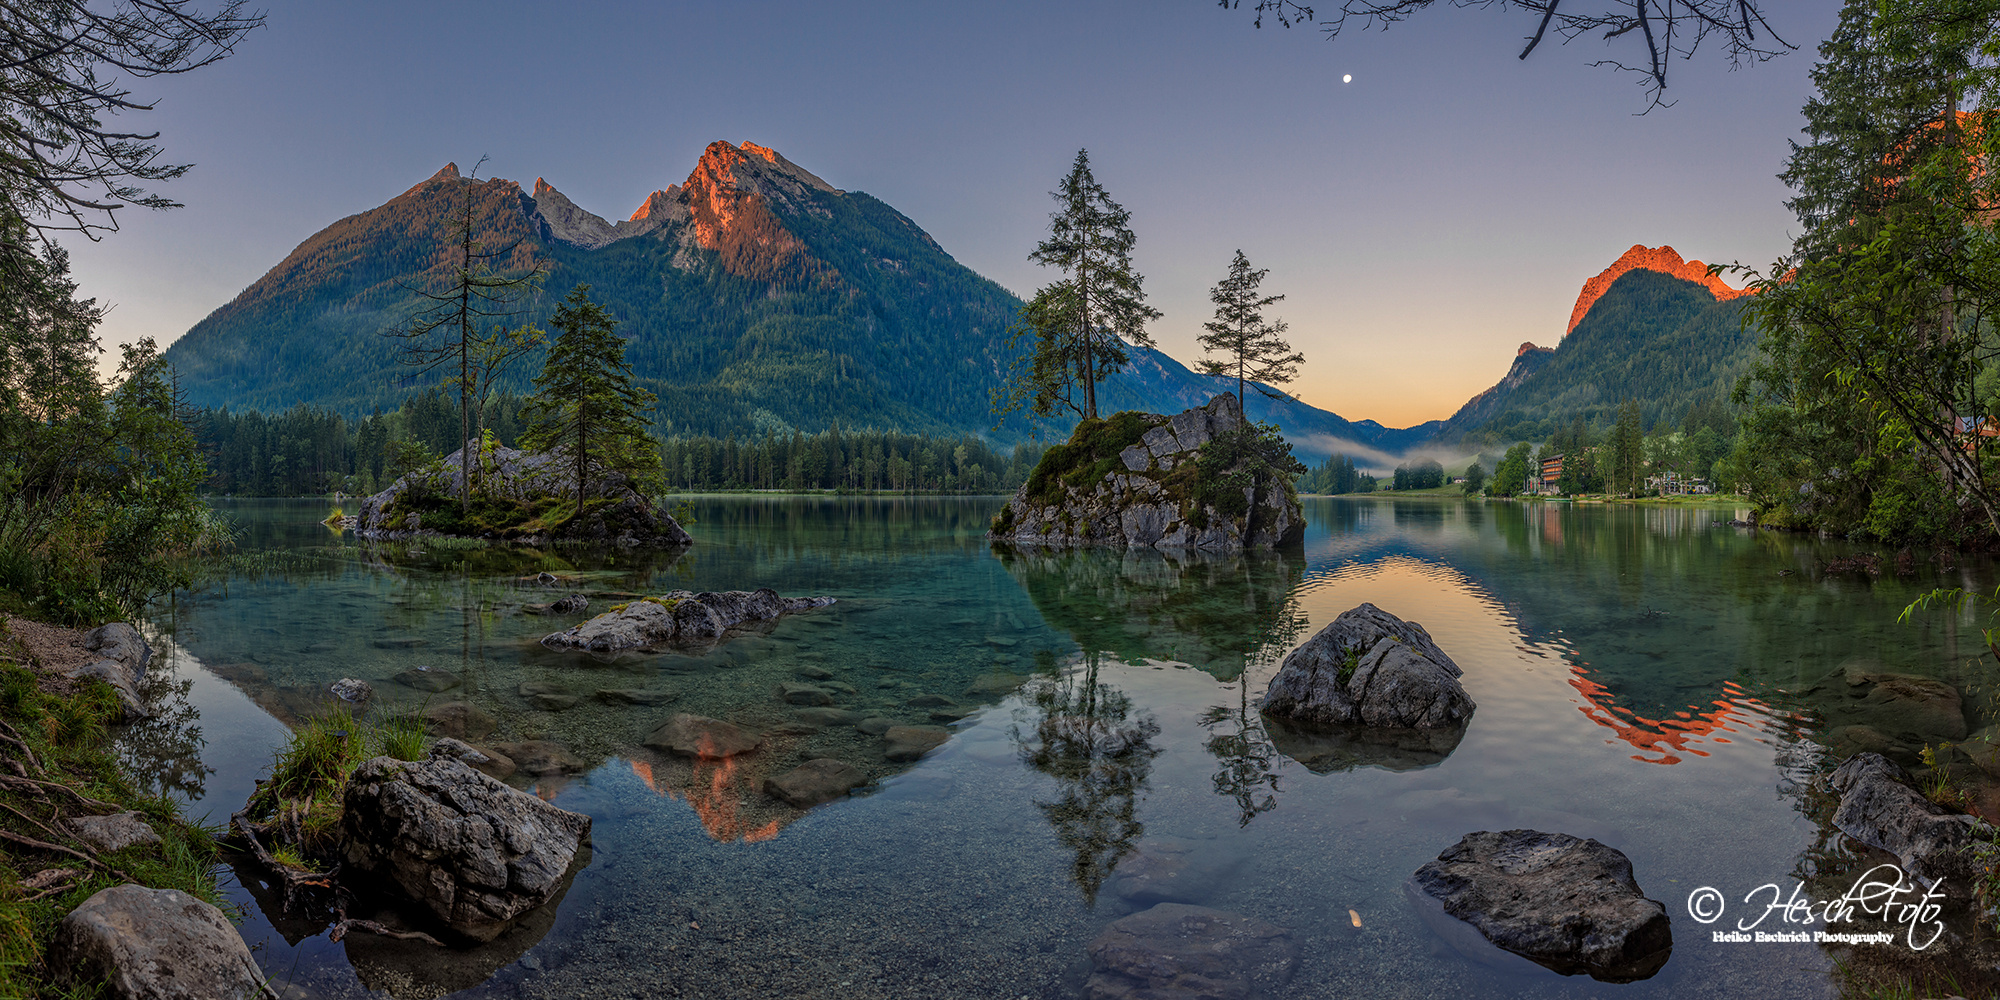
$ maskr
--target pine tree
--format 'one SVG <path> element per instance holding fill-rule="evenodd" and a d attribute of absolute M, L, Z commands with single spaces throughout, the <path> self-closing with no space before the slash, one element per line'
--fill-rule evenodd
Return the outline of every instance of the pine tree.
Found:
<path fill-rule="evenodd" d="M 1281 336 L 1287 328 L 1285 321 L 1266 322 L 1262 309 L 1285 299 L 1283 295 L 1260 296 L 1258 290 L 1269 269 L 1252 269 L 1242 249 L 1237 250 L 1226 277 L 1211 289 L 1210 298 L 1216 305 L 1215 319 L 1204 324 L 1205 333 L 1198 338 L 1204 350 L 1222 357 L 1201 360 L 1198 367 L 1206 374 L 1237 378 L 1239 409 L 1245 404 L 1245 382 L 1286 383 L 1297 377 L 1297 369 L 1304 359 Z M 1275 399 L 1283 396 L 1260 388 L 1260 392 Z"/>
<path fill-rule="evenodd" d="M 489 249 L 476 236 L 474 214 L 475 165 L 473 176 L 459 180 L 464 194 L 462 214 L 453 224 L 457 258 L 446 283 L 440 290 L 413 289 L 431 304 L 404 325 L 384 332 L 405 342 L 400 359 L 417 370 L 411 380 L 442 370 L 444 389 L 457 391 L 460 414 L 460 511 L 469 512 L 472 495 L 470 471 L 479 462 L 476 456 L 481 405 L 501 369 L 539 343 L 539 332 L 525 326 L 509 332 L 495 321 L 524 311 L 528 294 L 539 287 L 547 269 L 537 262 L 525 271 L 505 272 L 499 268 L 515 256 L 520 241 Z"/>
<path fill-rule="evenodd" d="M 612 331 L 617 321 L 589 297 L 589 285 L 578 285 L 557 308 L 549 324 L 558 332 L 525 410 L 529 422 L 521 441 L 532 450 L 567 449 L 575 467 L 578 514 L 587 499 L 588 472 L 591 465 L 622 472 L 643 484 L 659 473 L 660 452 L 648 435 L 646 417 L 657 397 L 634 384 L 631 368 L 625 358 L 626 342 Z"/>
<path fill-rule="evenodd" d="M 996 410 L 1003 415 L 1027 404 L 1037 415 L 1048 415 L 1061 406 L 1089 419 L 1097 416 L 1096 383 L 1129 363 L 1128 344 L 1152 346 L 1144 324 L 1162 314 L 1144 303 L 1143 278 L 1132 266 L 1131 255 L 1135 242 L 1128 211 L 1111 200 L 1090 170 L 1087 150 L 1079 150 L 1071 171 L 1052 195 L 1062 208 L 1051 215 L 1050 233 L 1028 258 L 1038 265 L 1060 269 L 1066 277 L 1041 289 L 1023 309 L 1014 330 L 1013 345 L 1032 335 L 1036 345 L 995 396 Z"/>

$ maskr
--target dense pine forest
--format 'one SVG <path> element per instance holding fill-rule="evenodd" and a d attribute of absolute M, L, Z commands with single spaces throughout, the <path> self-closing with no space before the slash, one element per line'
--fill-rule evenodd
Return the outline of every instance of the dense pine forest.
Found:
<path fill-rule="evenodd" d="M 197 410 L 188 419 L 210 468 L 205 492 L 247 496 L 306 496 L 332 493 L 369 494 L 386 487 L 401 474 L 455 450 L 460 417 L 454 399 L 434 390 L 411 396 L 399 408 L 351 420 L 322 407 L 299 406 L 278 415 L 217 409 Z M 679 437 L 661 442 L 665 483 L 674 489 L 824 489 L 942 492 L 1005 492 L 1017 489 L 1040 458 L 1040 446 L 1025 445 L 1003 452 L 974 437 L 934 437 L 882 431 L 844 431 L 837 427 L 817 434 L 767 432 L 759 436 Z M 520 396 L 501 395 L 488 405 L 484 422 L 501 444 L 515 447 L 522 428 Z"/>

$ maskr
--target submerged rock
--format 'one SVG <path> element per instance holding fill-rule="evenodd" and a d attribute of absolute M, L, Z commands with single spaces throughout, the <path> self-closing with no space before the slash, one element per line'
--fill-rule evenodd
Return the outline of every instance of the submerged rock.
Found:
<path fill-rule="evenodd" d="M 426 727 L 432 734 L 468 739 L 478 739 L 492 734 L 498 727 L 496 720 L 489 714 L 469 702 L 455 701 L 429 706 L 422 712 Z"/>
<path fill-rule="evenodd" d="M 1240 459 L 1222 474 L 1246 473 L 1239 500 L 1203 499 L 1195 466 L 1205 446 L 1228 447 L 1257 431 L 1243 417 L 1236 396 L 1226 393 L 1199 407 L 1171 416 L 1126 412 L 1080 425 L 1068 443 L 1050 449 L 1030 479 L 994 519 L 989 538 L 1027 545 L 1078 545 L 1235 550 L 1296 544 L 1303 536 L 1305 521 L 1291 476 L 1271 466 L 1249 476 L 1250 465 Z"/>
<path fill-rule="evenodd" d="M 1672 936 L 1665 905 L 1645 897 L 1634 879 L 1630 862 L 1622 853 L 1599 842 L 1563 834 L 1518 830 L 1473 832 L 1416 871 L 1412 881 L 1416 890 L 1440 903 L 1444 913 L 1474 927 L 1492 944 L 1564 975 L 1587 974 L 1600 981 L 1622 983 L 1649 978 L 1662 968 L 1671 954 Z"/>
<path fill-rule="evenodd" d="M 595 693 L 595 697 L 602 701 L 613 704 L 652 706 L 670 703 L 680 698 L 680 692 L 669 689 L 598 689 Z"/>
<path fill-rule="evenodd" d="M 479 748 L 450 737 L 436 739 L 427 756 L 457 760 L 499 780 L 505 780 L 517 771 L 516 764 L 511 758 L 492 748 Z"/>
<path fill-rule="evenodd" d="M 413 763 L 378 756 L 357 767 L 345 793 L 342 826 L 344 859 L 355 870 L 379 874 L 412 899 L 422 903 L 453 930 L 477 941 L 491 940 L 523 914 L 549 901 L 560 889 L 588 839 L 591 819 L 559 808 L 443 756 Z"/>
<path fill-rule="evenodd" d="M 1275 715 L 1264 719 L 1266 732 L 1273 748 L 1317 774 L 1337 773 L 1364 767 L 1377 767 L 1392 771 L 1405 771 L 1434 766 L 1444 761 L 1459 745 L 1467 730 L 1462 726 L 1431 729 L 1371 726 L 1363 724 L 1297 724 Z"/>
<path fill-rule="evenodd" d="M 1219 889 L 1225 880 L 1245 862 L 1244 856 L 1214 849 L 1214 844 L 1167 837 L 1152 837 L 1141 843 L 1137 849 L 1118 864 L 1104 887 L 1114 895 L 1137 906 L 1149 906 L 1164 902 L 1196 903 L 1207 898 Z"/>
<path fill-rule="evenodd" d="M 372 698 L 373 688 L 367 682 L 352 678 L 342 678 L 329 685 L 329 692 L 343 701 L 353 704 L 361 704 Z"/>
<path fill-rule="evenodd" d="M 1094 968 L 1085 985 L 1085 996 L 1092 1000 L 1231 1000 L 1275 993 L 1290 981 L 1298 961 L 1298 946 L 1287 929 L 1259 919 L 1200 906 L 1168 902 L 1115 921 L 1088 946 Z"/>
<path fill-rule="evenodd" d="M 1879 734 L 1879 741 L 1886 746 L 1901 744 L 1915 747 L 1966 738 L 1968 730 L 1961 693 L 1953 685 L 1938 679 L 1914 675 L 1869 671 L 1858 665 L 1849 665 L 1806 690 L 1806 694 L 1819 708 L 1829 732 L 1856 727 L 1869 734 Z M 1876 749 L 1861 739 L 1845 741 L 1856 749 Z"/>
<path fill-rule="evenodd" d="M 888 760 L 895 762 L 905 762 L 918 760 L 950 739 L 950 731 L 941 727 L 900 725 L 888 728 L 883 734 L 886 743 L 885 754 Z"/>
<path fill-rule="evenodd" d="M 868 779 L 860 769 L 841 761 L 825 758 L 808 761 L 784 774 L 767 779 L 765 789 L 769 794 L 799 808 L 809 808 L 847 795 L 852 789 L 867 784 Z"/>
<path fill-rule="evenodd" d="M 539 604 L 527 604 L 522 609 L 530 614 L 551 615 L 563 615 L 580 613 L 587 609 L 589 601 L 583 594 L 572 594 L 552 602 Z"/>
<path fill-rule="evenodd" d="M 179 891 L 126 884 L 102 890 L 87 899 L 59 923 L 46 960 L 59 979 L 87 988 L 97 986 L 108 1000 L 276 1000 L 243 938 L 218 908 Z"/>
<path fill-rule="evenodd" d="M 440 693 L 461 686 L 462 679 L 451 671 L 426 665 L 421 665 L 398 673 L 394 678 L 397 682 L 416 690 L 428 693 Z"/>
<path fill-rule="evenodd" d="M 514 743 L 498 743 L 493 746 L 493 750 L 509 759 L 520 772 L 532 776 L 540 777 L 563 774 L 577 774 L 587 769 L 586 763 L 560 744 L 546 741 L 531 740 Z"/>
<path fill-rule="evenodd" d="M 1264 713 L 1300 723 L 1343 724 L 1424 729 L 1464 727 L 1476 707 L 1458 679 L 1463 671 L 1433 642 L 1421 625 L 1400 619 L 1366 602 L 1346 612 L 1285 658 L 1261 702 Z"/>
<path fill-rule="evenodd" d="M 750 592 L 703 592 L 675 591 L 664 596 L 634 601 L 561 632 L 546 635 L 541 641 L 548 648 L 581 650 L 602 654 L 671 643 L 701 642 L 720 638 L 727 630 L 757 622 L 773 620 L 783 614 L 827 606 L 836 602 L 832 597 L 783 598 L 768 588 Z"/>
<path fill-rule="evenodd" d="M 1902 767 L 1876 753 L 1862 753 L 1848 759 L 1828 777 L 1828 786 L 1842 797 L 1833 818 L 1834 825 L 1852 839 L 1895 855 L 1905 872 L 1930 887 L 1942 878 L 1958 890 L 1970 889 L 1977 862 L 1965 848 L 1977 840 L 1992 840 L 1996 830 L 1976 818 L 1930 801 L 1914 787 L 1913 779 Z"/>
<path fill-rule="evenodd" d="M 643 744 L 649 747 L 690 757 L 712 760 L 723 759 L 752 751 L 762 744 L 762 737 L 747 733 L 733 724 L 687 713 L 675 715 L 646 738 Z"/>

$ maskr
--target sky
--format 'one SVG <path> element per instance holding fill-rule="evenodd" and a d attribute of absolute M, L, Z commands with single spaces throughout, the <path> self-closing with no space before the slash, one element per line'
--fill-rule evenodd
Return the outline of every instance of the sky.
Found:
<path fill-rule="evenodd" d="M 224 61 L 185 76 L 132 82 L 157 108 L 126 118 L 160 134 L 166 159 L 195 166 L 158 190 L 185 206 L 165 213 L 131 209 L 101 242 L 65 239 L 83 293 L 113 306 L 100 332 L 108 345 L 150 336 L 167 345 L 329 223 L 384 203 L 450 162 L 528 186 L 541 176 L 582 207 L 613 220 L 629 216 L 651 191 L 682 182 L 709 141 L 768 145 L 840 189 L 867 191 L 912 218 L 960 262 L 1024 297 L 1057 277 L 1026 260 L 1047 229 L 1052 192 L 1079 148 L 1088 148 L 1097 178 L 1131 213 L 1148 300 L 1165 315 L 1149 328 L 1165 352 L 1192 364 L 1210 292 L 1239 248 L 1286 300 L 1271 308 L 1307 360 L 1292 392 L 1341 416 L 1403 426 L 1443 417 L 1502 377 L 1521 343 L 1557 344 L 1582 283 L 1635 244 L 1673 246 L 1685 257 L 1769 267 L 1796 231 L 1777 177 L 1801 124 L 1815 47 L 1835 24 L 1835 4 L 1766 6 L 1796 53 L 1739 69 L 1709 51 L 1670 68 L 1667 107 L 1650 110 L 1636 77 L 1589 65 L 1634 51 L 1589 39 L 1516 57 L 1534 19 L 1518 11 L 1437 7 L 1383 32 L 1285 30 L 1206 0 L 1015 0 L 1005 3 L 728 3 L 272 2 L 266 23 Z"/>

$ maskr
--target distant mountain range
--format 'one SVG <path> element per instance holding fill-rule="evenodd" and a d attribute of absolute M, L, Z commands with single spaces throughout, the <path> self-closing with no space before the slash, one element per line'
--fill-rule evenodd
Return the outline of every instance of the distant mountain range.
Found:
<path fill-rule="evenodd" d="M 770 148 L 717 142 L 708 146 L 685 181 L 652 193 L 628 219 L 612 223 L 579 207 L 541 178 L 528 190 L 509 180 L 469 180 L 451 165 L 377 208 L 339 220 L 309 238 L 240 295 L 197 324 L 166 352 L 194 405 L 278 411 L 304 402 L 352 415 L 394 406 L 412 390 L 387 330 L 407 321 L 424 303 L 417 290 L 436 288 L 451 275 L 451 225 L 470 187 L 476 231 L 486 247 L 516 247 L 507 265 L 518 271 L 538 260 L 550 269 L 543 293 L 521 319 L 543 321 L 570 287 L 582 282 L 621 322 L 635 374 L 660 397 L 657 425 L 667 434 L 817 431 L 834 424 L 929 433 L 987 433 L 993 425 L 989 399 L 1007 365 L 1006 332 L 1021 304 L 1013 294 L 959 264 L 913 221 L 866 193 L 839 190 Z M 1349 420 L 1291 399 L 1251 399 L 1251 415 L 1275 421 L 1308 459 L 1355 448 L 1398 453 L 1432 436 L 1436 422 L 1402 430 Z M 1204 402 L 1234 381 L 1199 375 L 1159 351 L 1138 349 L 1132 369 L 1100 388 L 1101 406 L 1173 412 Z M 1067 434 L 1068 425 L 1032 426 L 1018 418 L 993 435 L 1002 440 Z"/>

